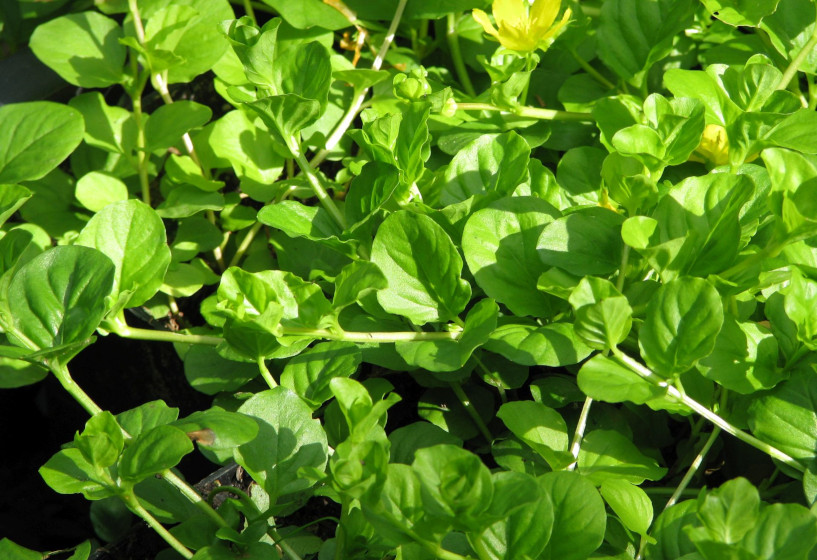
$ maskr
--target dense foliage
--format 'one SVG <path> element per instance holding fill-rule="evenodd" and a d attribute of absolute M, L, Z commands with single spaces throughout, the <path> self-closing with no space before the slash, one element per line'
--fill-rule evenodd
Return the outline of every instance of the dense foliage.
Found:
<path fill-rule="evenodd" d="M 0 107 L 0 387 L 18 387 L 54 375 L 91 418 L 39 471 L 57 493 L 82 494 L 110 516 L 137 514 L 171 546 L 161 558 L 424 559 L 806 559 L 817 555 L 817 318 L 817 9 L 813 0 L 605 0 L 597 2 L 446 0 L 269 0 L 231 4 L 224 0 L 96 0 L 94 9 L 49 18 L 30 33 L 35 56 L 80 90 L 66 103 L 35 101 Z M 183 418 L 162 400 L 125 411 L 102 410 L 72 379 L 69 362 L 100 335 L 174 343 L 191 387 L 213 397 L 213 406 Z M 216 510 L 173 468 L 196 447 L 218 466 L 237 462 L 254 482 L 248 494 L 234 487 Z M 332 529 L 329 537 L 285 521 L 318 497 L 338 506 L 317 522 Z M 42 556 L 1 540 L 0 557 L 27 560 Z M 42 15 L 22 1 L 18 22 Z M 89 557 L 90 541 L 69 552 L 77 560 Z M 136 328 L 137 316 L 169 328 Z"/>

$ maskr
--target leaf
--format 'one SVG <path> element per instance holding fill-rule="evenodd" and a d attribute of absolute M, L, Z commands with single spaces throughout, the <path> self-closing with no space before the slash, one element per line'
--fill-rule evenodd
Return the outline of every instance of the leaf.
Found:
<path fill-rule="evenodd" d="M 388 287 L 377 292 L 377 299 L 386 311 L 408 317 L 414 324 L 421 325 L 431 321 L 449 321 L 458 315 L 469 301 L 471 293 L 470 285 L 460 277 L 462 270 L 462 260 L 453 243 L 443 229 L 429 217 L 405 211 L 399 211 L 389 216 L 379 227 L 373 243 L 371 261 L 380 268 L 387 280 Z"/>
<path fill-rule="evenodd" d="M 653 506 L 649 497 L 640 487 L 621 479 L 611 478 L 603 481 L 600 488 L 601 495 L 628 529 L 642 535 L 646 535 L 653 518 Z"/>
<path fill-rule="evenodd" d="M 341 309 L 361 300 L 365 296 L 373 291 L 377 291 L 387 288 L 388 283 L 384 275 L 375 264 L 367 261 L 355 261 L 345 266 L 335 280 L 335 291 L 332 304 L 335 309 Z"/>
<path fill-rule="evenodd" d="M 463 329 L 458 340 L 403 342 L 395 342 L 395 349 L 409 365 L 417 366 L 432 372 L 446 372 L 458 370 L 464 366 L 474 351 L 485 343 L 496 327 L 499 308 L 493 300 L 486 298 L 476 303 L 469 311 L 464 322 Z"/>
<path fill-rule="evenodd" d="M 133 440 L 125 450 L 119 463 L 118 471 L 121 478 L 132 484 L 176 466 L 184 456 L 193 451 L 193 444 L 184 431 L 174 426 L 168 425 L 160 425 L 143 432 Z"/>
<path fill-rule="evenodd" d="M 69 83 L 85 88 L 102 88 L 122 82 L 126 78 L 123 71 L 127 50 L 119 41 L 124 35 L 116 21 L 101 14 L 89 11 L 61 16 L 37 27 L 31 37 L 30 44 L 36 56 Z"/>
<path fill-rule="evenodd" d="M 135 121 L 131 112 L 121 107 L 115 106 L 109 106 L 99 92 L 91 92 L 81 94 L 70 99 L 69 106 L 80 112 L 85 122 L 84 141 L 91 146 L 111 152 L 116 152 L 129 155 L 136 145 L 137 129 Z"/>
<path fill-rule="evenodd" d="M 240 179 L 250 179 L 261 183 L 272 184 L 279 178 L 283 169 L 284 159 L 276 150 L 281 145 L 257 119 L 253 120 L 245 111 L 236 110 L 227 113 L 215 122 L 207 139 L 209 147 L 217 157 L 226 159 Z"/>
<path fill-rule="evenodd" d="M 802 369 L 794 372 L 789 379 L 779 384 L 769 392 L 759 396 L 752 400 L 748 410 L 748 424 L 753 434 L 758 438 L 808 465 L 814 465 L 817 457 L 817 379 L 811 369 Z"/>
<path fill-rule="evenodd" d="M 0 227 L 32 196 L 32 192 L 28 189 L 19 185 L 11 184 L 0 185 Z"/>
<path fill-rule="evenodd" d="M 455 155 L 445 173 L 445 182 L 439 200 L 446 205 L 466 200 L 472 196 L 490 193 L 496 193 L 500 195 L 508 195 L 527 179 L 527 168 L 530 157 L 530 148 L 523 138 L 514 132 L 509 132 L 502 134 L 483 134 L 467 145 Z"/>
<path fill-rule="evenodd" d="M 172 261 L 177 263 L 191 260 L 198 254 L 214 250 L 223 242 L 224 235 L 219 228 L 204 217 L 196 216 L 178 221 L 178 227 L 171 248 Z"/>
<path fill-rule="evenodd" d="M 516 401 L 503 404 L 496 414 L 518 438 L 530 446 L 547 461 L 553 470 L 559 470 L 574 462 L 574 458 L 568 451 L 569 442 L 566 423 L 558 412 L 542 404 L 531 401 Z"/>
<path fill-rule="evenodd" d="M 495 352 L 516 363 L 529 366 L 538 365 L 556 367 L 580 362 L 591 353 L 592 349 L 584 344 L 574 333 L 573 326 L 567 323 L 553 323 L 539 327 L 531 324 L 509 323 L 500 326 L 492 333 L 489 340 L 485 345 L 485 349 Z"/>
<path fill-rule="evenodd" d="M 25 341 L 22 345 L 34 349 L 46 349 L 86 339 L 93 334 L 107 310 L 105 300 L 110 293 L 113 285 L 115 268 L 109 258 L 95 249 L 77 246 L 60 246 L 51 249 L 33 258 L 15 273 L 8 287 L 8 299 L 14 336 Z"/>
<path fill-rule="evenodd" d="M 356 373 L 362 359 L 361 353 L 355 344 L 344 342 L 326 342 L 320 343 L 306 351 L 290 359 L 281 375 L 280 384 L 293 390 L 314 410 L 318 409 L 322 404 L 332 398 L 332 393 L 329 387 L 330 381 L 336 377 L 349 377 Z"/>
<path fill-rule="evenodd" d="M 647 306 L 647 315 L 639 333 L 639 345 L 646 362 L 659 376 L 670 377 L 680 374 L 694 365 L 700 359 L 711 353 L 724 320 L 722 302 L 717 290 L 705 280 L 689 277 L 683 277 L 664 284 Z"/>
<path fill-rule="evenodd" d="M 745 535 L 756 525 L 760 510 L 761 504 L 758 491 L 746 478 L 737 478 L 727 482 L 717 489 L 699 498 L 698 502 L 698 517 L 709 532 L 718 542 L 729 544 L 738 544 L 744 542 Z"/>
<path fill-rule="evenodd" d="M 336 221 L 322 206 L 308 206 L 296 201 L 286 200 L 263 207 L 258 213 L 257 218 L 259 222 L 282 231 L 290 237 L 301 237 L 322 243 L 340 252 L 349 252 L 350 248 L 339 239 L 342 232 Z"/>
<path fill-rule="evenodd" d="M 330 57 L 324 46 L 318 42 L 314 41 L 297 48 L 291 48 L 283 50 L 279 48 L 276 52 L 275 63 L 273 70 L 280 85 L 279 93 L 288 94 L 295 94 L 306 99 L 319 101 L 321 115 L 326 108 L 331 80 L 331 68 Z"/>
<path fill-rule="evenodd" d="M 653 399 L 660 398 L 665 394 L 665 390 L 650 383 L 628 368 L 621 365 L 607 357 L 598 354 L 585 363 L 579 371 L 577 379 L 579 387 L 585 395 L 597 400 L 614 403 L 629 401 L 638 404 L 643 404 Z"/>
<path fill-rule="evenodd" d="M 86 460 L 96 468 L 103 469 L 112 465 L 116 462 L 124 446 L 124 438 L 122 430 L 113 415 L 107 411 L 103 411 L 96 414 L 87 422 L 82 433 L 75 435 L 74 444 L 80 451 Z"/>
<path fill-rule="evenodd" d="M 550 496 L 553 503 L 554 521 L 550 539 L 544 553 L 544 557 L 567 560 L 584 560 L 601 545 L 604 537 L 607 517 L 602 498 L 590 482 L 577 473 L 568 471 L 545 473 L 537 480 Z"/>
<path fill-rule="evenodd" d="M 588 480 L 598 485 L 609 479 L 625 480 L 634 484 L 641 484 L 645 479 L 654 480 L 660 480 L 666 473 L 668 469 L 660 467 L 654 459 L 643 454 L 633 442 L 617 431 L 606 429 L 599 429 L 588 433 L 583 440 L 578 459 L 578 471 Z"/>
<path fill-rule="evenodd" d="M 745 536 L 742 545 L 750 552 L 761 558 L 773 558 L 777 560 L 794 560 L 804 558 L 813 548 L 817 543 L 817 521 L 807 509 L 798 504 L 786 504 L 776 503 L 765 507 L 756 523 Z"/>
<path fill-rule="evenodd" d="M 393 165 L 376 161 L 372 161 L 365 164 L 358 175 L 351 181 L 345 201 L 344 209 L 347 220 L 350 224 L 360 223 L 374 215 L 392 196 L 399 183 L 398 170 Z"/>
<path fill-rule="evenodd" d="M 389 434 L 390 448 L 390 459 L 391 463 L 411 464 L 414 459 L 417 450 L 441 444 L 462 445 L 462 440 L 430 422 L 418 421 L 396 429 Z"/>
<path fill-rule="evenodd" d="M 235 449 L 235 459 L 270 496 L 270 505 L 274 504 L 283 496 L 309 488 L 311 484 L 307 479 L 298 476 L 298 468 L 303 467 L 313 467 L 323 470 L 327 462 L 327 448 L 326 435 L 318 420 L 313 419 L 311 409 L 292 391 L 283 387 L 257 393 L 239 407 L 238 412 L 254 417 L 259 424 L 259 432 L 255 439 Z"/>
<path fill-rule="evenodd" d="M 222 451 L 228 451 L 223 460 L 231 460 L 234 448 L 255 438 L 258 432 L 258 424 L 252 419 L 239 413 L 224 410 L 219 407 L 214 407 L 209 409 L 196 412 L 182 419 L 175 421 L 172 425 L 186 432 L 188 437 L 207 450 Z"/>
<path fill-rule="evenodd" d="M 177 145 L 181 140 L 184 134 L 207 123 L 213 114 L 209 107 L 190 101 L 181 100 L 160 107 L 151 114 L 145 126 L 146 151 L 153 151 Z"/>
<path fill-rule="evenodd" d="M 141 434 L 155 427 L 171 423 L 178 419 L 179 409 L 174 407 L 168 407 L 164 401 L 158 400 L 142 404 L 132 409 L 123 412 L 117 415 L 117 420 L 121 427 L 133 437 L 137 437 Z"/>
<path fill-rule="evenodd" d="M 216 192 L 205 192 L 192 185 L 173 186 L 166 199 L 156 208 L 156 213 L 163 218 L 179 219 L 193 216 L 203 211 L 214 210 L 221 210 L 224 206 L 224 196 Z"/>
<path fill-rule="evenodd" d="M 189 384 L 195 389 L 205 394 L 214 395 L 222 391 L 229 392 L 235 391 L 259 375 L 257 364 L 236 362 L 222 358 L 214 348 L 200 345 L 193 345 L 184 356 L 184 373 Z"/>
<path fill-rule="evenodd" d="M 604 3 L 601 13 L 598 35 L 598 42 L 605 47 L 599 50 L 599 55 L 603 62 L 623 79 L 627 80 L 641 73 L 670 53 L 675 36 L 690 24 L 696 3 L 690 0 L 677 1 L 671 0 L 613 0 Z"/>
<path fill-rule="evenodd" d="M 553 302 L 551 298 L 537 289 L 538 278 L 548 268 L 538 259 L 537 244 L 540 234 L 546 225 L 559 216 L 559 212 L 546 202 L 534 197 L 505 197 L 471 214 L 464 227 L 462 238 L 462 249 L 469 268 L 477 283 L 487 295 L 506 305 L 516 316 L 548 317 L 552 315 Z"/>
<path fill-rule="evenodd" d="M 119 179 L 108 174 L 94 171 L 86 174 L 77 181 L 75 195 L 78 201 L 86 208 L 96 213 L 112 203 L 128 200 L 128 187 Z"/>
<path fill-rule="evenodd" d="M 42 178 L 66 159 L 80 143 L 83 137 L 84 126 L 81 114 L 72 108 L 52 102 L 37 101 L 24 103 L 6 105 L 0 108 L 0 183 L 14 183 Z"/>
<path fill-rule="evenodd" d="M 0 358 L 0 388 L 4 389 L 9 388 L 16 388 L 36 383 L 44 379 L 48 375 L 49 371 L 37 365 L 32 364 L 26 361 L 10 358 L 4 356 Z"/>
<path fill-rule="evenodd" d="M 83 456 L 79 449 L 69 448 L 60 451 L 53 455 L 38 471 L 48 486 L 58 493 L 63 494 L 75 494 L 80 493 L 90 500 L 98 500 L 117 494 L 116 488 L 107 488 L 101 483 L 96 481 L 96 470 Z"/>
<path fill-rule="evenodd" d="M 720 20 L 730 25 L 737 26 L 744 26 L 757 27 L 760 22 L 764 17 L 774 13 L 778 6 L 780 0 L 704 0 L 703 2 L 708 11 Z"/>
<path fill-rule="evenodd" d="M 112 294 L 115 299 L 124 293 L 131 292 L 123 306 L 132 307 L 141 305 L 155 295 L 162 284 L 171 259 L 170 250 L 167 245 L 164 225 L 161 219 L 154 210 L 140 201 L 133 199 L 108 205 L 93 216 L 78 237 L 76 244 L 95 248 L 111 259 L 116 269 Z"/>
<path fill-rule="evenodd" d="M 317 121 L 321 113 L 321 107 L 318 101 L 293 94 L 285 94 L 274 96 L 266 97 L 244 105 L 259 116 L 270 131 L 281 135 L 281 141 L 292 153 L 293 147 L 289 139 Z"/>
<path fill-rule="evenodd" d="M 544 228 L 537 244 L 540 259 L 545 265 L 559 267 L 577 276 L 610 274 L 620 266 L 622 249 L 621 232 L 622 217 L 614 212 L 598 207 L 577 211 L 553 221 Z"/>
<path fill-rule="evenodd" d="M 652 536 L 658 541 L 652 545 L 648 545 L 649 555 L 657 560 L 676 560 L 697 550 L 682 527 L 693 525 L 698 523 L 696 516 L 696 500 L 687 500 L 676 504 L 664 510 L 657 519 L 653 527 Z"/>
<path fill-rule="evenodd" d="M 353 25 L 342 13 L 333 7 L 318 0 L 306 0 L 296 3 L 292 3 L 285 0 L 263 0 L 266 4 L 274 8 L 288 24 L 298 29 L 307 29 L 315 25 L 330 30 L 337 30 Z"/>
<path fill-rule="evenodd" d="M 42 560 L 43 556 L 41 553 L 25 548 L 15 543 L 7 538 L 0 539 L 0 556 L 8 560 Z"/>

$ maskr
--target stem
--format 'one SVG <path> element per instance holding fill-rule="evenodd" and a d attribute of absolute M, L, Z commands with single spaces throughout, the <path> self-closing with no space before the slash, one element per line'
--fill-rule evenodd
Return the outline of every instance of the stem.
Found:
<path fill-rule="evenodd" d="M 781 90 L 785 90 L 798 71 L 801 64 L 814 48 L 817 44 L 817 25 L 815 25 L 811 36 L 807 42 L 792 60 L 784 72 L 776 89 Z"/>
<path fill-rule="evenodd" d="M 589 113 L 572 112 L 539 108 L 526 106 L 520 106 L 510 110 L 503 109 L 495 105 L 487 103 L 456 103 L 457 110 L 466 110 L 464 111 L 476 110 L 495 111 L 518 116 L 544 120 L 572 121 L 589 122 L 595 122 L 594 117 Z"/>
<path fill-rule="evenodd" d="M 216 346 L 224 342 L 223 338 L 218 336 L 189 334 L 178 332 L 137 328 L 125 325 L 117 324 L 115 328 L 110 329 L 121 337 L 136 340 L 145 340 L 189 344 L 201 344 L 205 345 Z"/>
<path fill-rule="evenodd" d="M 332 340 L 366 343 L 369 342 L 388 343 L 408 341 L 429 341 L 458 340 L 461 333 L 457 332 L 361 332 L 340 331 L 336 332 L 324 329 L 312 329 L 296 327 L 285 327 L 281 330 L 283 335 L 300 335 Z"/>
<path fill-rule="evenodd" d="M 131 94 L 132 103 L 134 118 L 134 122 L 137 128 L 137 147 L 136 162 L 141 192 L 142 200 L 146 205 L 150 206 L 151 202 L 150 185 L 147 164 L 148 155 L 146 151 L 146 141 L 142 108 L 142 102 L 141 97 L 145 82 L 145 80 L 137 74 L 135 79 L 139 84 Z M 132 58 L 134 67 L 138 64 L 135 57 Z"/>
<path fill-rule="evenodd" d="M 628 265 L 629 256 L 630 248 L 628 245 L 624 244 L 622 252 L 621 262 L 619 270 L 619 274 L 616 283 L 616 288 L 619 293 L 623 293 L 623 289 L 626 276 L 625 272 Z"/>
<path fill-rule="evenodd" d="M 242 240 L 233 257 L 229 262 L 228 267 L 237 266 L 244 254 L 250 246 L 258 232 L 259 232 L 263 224 L 259 222 L 256 222 L 247 233 Z"/>
<path fill-rule="evenodd" d="M 309 182 L 316 196 L 324 207 L 342 229 L 346 229 L 346 221 L 344 216 L 338 209 L 322 184 L 318 175 L 302 153 L 296 139 L 291 136 L 288 140 L 288 146 L 290 150 L 295 155 L 295 159 L 302 172 L 306 175 Z"/>
<path fill-rule="evenodd" d="M 462 388 L 461 383 L 449 383 L 449 385 L 466 411 L 469 415 L 480 432 L 489 444 L 494 440 L 487 426 L 477 411 L 476 411 L 471 403 L 469 398 Z"/>
<path fill-rule="evenodd" d="M 603 86 L 609 89 L 615 89 L 616 85 L 601 74 L 591 65 L 574 50 L 576 49 L 569 49 L 572 56 L 576 61 L 586 72 Z"/>
<path fill-rule="evenodd" d="M 145 40 L 145 33 L 143 23 L 139 13 L 137 0 L 128 0 L 128 8 L 132 16 L 135 30 L 137 38 L 140 44 L 144 44 Z"/>
<path fill-rule="evenodd" d="M 447 13 L 446 37 L 455 70 L 462 86 L 466 93 L 472 97 L 476 97 L 475 91 L 463 59 L 458 39 L 457 27 L 457 19 L 455 13 Z"/>
<path fill-rule="evenodd" d="M 48 363 L 49 367 L 64 389 L 92 416 L 93 416 L 103 411 L 73 379 L 66 365 L 55 360 Z"/>
<path fill-rule="evenodd" d="M 523 106 L 527 104 L 528 93 L 530 85 L 531 75 L 534 64 L 533 65 L 533 60 L 532 53 L 528 52 L 525 56 L 525 72 L 528 73 L 528 78 L 520 94 L 519 101 Z"/>
<path fill-rule="evenodd" d="M 254 9 L 250 0 L 243 0 L 243 6 L 245 10 L 247 16 L 249 16 L 252 21 L 253 25 L 257 25 L 257 20 L 255 14 Z"/>
<path fill-rule="evenodd" d="M 369 88 L 366 88 L 358 94 L 334 130 L 327 139 L 324 149 L 318 152 L 309 164 L 313 167 L 319 165 L 338 144 L 355 118 L 362 105 L 364 99 L 368 93 Z M 379 70 L 393 40 L 407 2 L 407 0 L 399 0 L 399 2 L 384 40 L 372 64 L 372 70 Z"/>
<path fill-rule="evenodd" d="M 271 372 L 269 370 L 266 365 L 264 357 L 257 357 L 257 364 L 260 372 L 267 384 L 271 389 L 278 387 L 277 383 L 272 376 Z"/>
<path fill-rule="evenodd" d="M 301 556 L 287 543 L 285 538 L 281 536 L 278 532 L 276 528 L 270 527 L 268 530 L 269 535 L 274 539 L 276 545 L 279 546 L 290 560 L 302 560 Z"/>
<path fill-rule="evenodd" d="M 590 409 L 591 409 L 593 398 L 587 397 L 582 408 L 577 424 L 570 450 L 575 460 L 575 461 L 568 466 L 566 470 L 574 470 L 576 467 L 582 441 L 586 427 Z"/>
<path fill-rule="evenodd" d="M 740 440 L 758 449 L 799 472 L 804 472 L 805 468 L 802 464 L 787 454 L 741 430 L 679 390 L 665 380 L 660 378 L 648 368 L 624 353 L 617 348 L 613 348 L 613 353 L 621 362 L 650 383 L 663 388 L 667 391 L 667 395 L 686 406 L 716 426 Z"/>
<path fill-rule="evenodd" d="M 485 375 L 490 378 L 495 380 L 497 383 L 501 383 L 501 380 L 497 380 L 493 375 L 491 371 L 487 368 L 479 357 L 475 353 L 473 356 L 479 368 L 481 368 Z M 495 386 L 500 396 L 500 398 L 503 404 L 508 402 L 508 398 L 505 389 L 499 384 Z"/>
<path fill-rule="evenodd" d="M 171 470 L 167 469 L 161 473 L 162 478 L 178 489 L 182 495 L 183 495 L 200 510 L 211 519 L 220 527 L 229 527 L 228 523 L 209 505 L 205 499 L 182 479 Z"/>
<path fill-rule="evenodd" d="M 192 559 L 193 553 L 188 549 L 174 536 L 149 512 L 139 503 L 137 498 L 131 494 L 127 494 L 121 497 L 126 502 L 133 512 L 139 516 L 171 546 L 175 550 L 186 559 Z"/>
<path fill-rule="evenodd" d="M 666 504 L 664 510 L 675 504 L 689 484 L 703 462 L 703 460 L 720 433 L 721 429 L 716 426 L 710 434 L 700 451 L 694 459 L 682 480 Z"/>

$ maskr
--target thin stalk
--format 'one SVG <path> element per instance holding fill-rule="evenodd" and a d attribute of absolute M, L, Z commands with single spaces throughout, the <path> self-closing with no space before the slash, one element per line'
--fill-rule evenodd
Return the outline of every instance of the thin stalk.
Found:
<path fill-rule="evenodd" d="M 145 33 L 143 23 L 140 16 L 138 8 L 138 4 L 137 0 L 128 0 L 128 8 L 131 14 L 133 21 L 137 39 L 141 45 L 145 42 Z"/>
<path fill-rule="evenodd" d="M 161 473 L 162 478 L 178 489 L 186 498 L 220 527 L 229 527 L 229 524 L 208 504 L 206 500 L 188 484 L 171 470 L 167 469 Z"/>
<path fill-rule="evenodd" d="M 311 167 L 315 167 L 325 160 L 328 155 L 338 144 L 356 117 L 358 112 L 362 106 L 363 102 L 370 88 L 366 88 L 357 95 L 338 124 L 328 138 L 323 149 L 318 152 L 310 162 Z M 377 53 L 371 67 L 374 70 L 379 70 L 381 67 L 389 48 L 392 43 L 398 26 L 402 17 L 407 1 L 408 0 L 399 0 L 398 5 L 387 32 L 386 36 Z"/>
<path fill-rule="evenodd" d="M 785 90 L 798 71 L 800 66 L 813 49 L 817 46 L 817 24 L 815 26 L 811 36 L 807 42 L 792 60 L 784 72 L 776 89 L 781 90 Z"/>
<path fill-rule="evenodd" d="M 223 338 L 218 336 L 189 334 L 178 332 L 137 328 L 125 325 L 117 324 L 116 328 L 111 329 L 114 333 L 123 338 L 138 340 L 160 341 L 165 342 L 188 344 L 199 344 L 203 345 L 216 346 L 224 342 Z"/>
<path fill-rule="evenodd" d="M 291 560 L 302 560 L 301 556 L 287 543 L 285 538 L 281 536 L 279 532 L 274 527 L 270 527 L 268 530 L 269 535 L 274 539 L 276 545 L 280 547 L 288 558 Z"/>
<path fill-rule="evenodd" d="M 468 414 L 482 435 L 489 444 L 493 441 L 493 436 L 485 423 L 479 414 L 472 405 L 469 398 L 463 389 L 460 383 L 449 383 L 449 385 Z"/>
<path fill-rule="evenodd" d="M 629 245 L 625 244 L 622 251 L 621 262 L 619 270 L 619 274 L 616 283 L 616 288 L 619 293 L 623 293 L 623 289 L 626 276 L 626 269 L 628 265 L 629 255 L 630 249 Z"/>
<path fill-rule="evenodd" d="M 295 156 L 295 160 L 301 170 L 306 176 L 314 193 L 320 202 L 342 229 L 346 229 L 346 221 L 344 216 L 338 209 L 322 184 L 318 175 L 302 153 L 294 137 L 290 137 L 288 142 L 290 150 Z"/>
<path fill-rule="evenodd" d="M 180 314 L 180 310 L 177 303 L 176 299 L 171 295 L 168 295 L 168 303 L 170 310 L 172 314 L 177 316 Z"/>
<path fill-rule="evenodd" d="M 324 329 L 313 329 L 293 327 L 285 327 L 281 330 L 283 335 L 300 335 L 331 340 L 366 343 L 373 342 L 386 343 L 408 341 L 430 341 L 457 340 L 461 333 L 457 332 L 413 332 L 409 331 L 403 332 L 361 332 L 343 331 L 337 332 Z"/>
<path fill-rule="evenodd" d="M 271 389 L 278 387 L 277 383 L 272 376 L 271 372 L 269 370 L 266 365 L 264 357 L 259 357 L 256 361 L 260 372 L 262 376 L 267 384 Z"/>
<path fill-rule="evenodd" d="M 665 389 L 670 397 L 686 406 L 716 426 L 740 440 L 762 451 L 775 459 L 800 472 L 804 472 L 805 468 L 801 463 L 782 451 L 758 439 L 733 425 L 720 416 L 699 403 L 687 395 L 678 390 L 675 386 L 660 378 L 648 368 L 616 348 L 612 352 L 621 362 L 650 383 Z"/>
<path fill-rule="evenodd" d="M 523 87 L 522 91 L 520 94 L 519 101 L 523 106 L 527 104 L 527 101 L 530 84 L 531 74 L 534 67 L 532 52 L 531 54 L 530 52 L 525 54 L 525 70 L 528 74 L 528 79 Z"/>
<path fill-rule="evenodd" d="M 492 104 L 486 103 L 456 103 L 457 110 L 471 111 L 476 110 L 495 111 L 518 116 L 543 120 L 571 121 L 588 122 L 595 122 L 594 117 L 589 113 L 572 112 L 539 108 L 526 106 L 517 107 L 511 110 L 504 109 Z"/>
<path fill-rule="evenodd" d="M 616 89 L 616 84 L 612 82 L 602 75 L 573 49 L 570 49 L 570 52 L 575 61 L 592 77 L 603 86 L 609 89 Z"/>
<path fill-rule="evenodd" d="M 249 16 L 252 21 L 253 25 L 257 25 L 257 20 L 253 6 L 251 0 L 243 0 L 243 6 L 247 16 Z"/>
<path fill-rule="evenodd" d="M 48 363 L 49 367 L 64 389 L 84 408 L 89 415 L 93 416 L 103 411 L 73 379 L 66 365 L 55 360 Z"/>
<path fill-rule="evenodd" d="M 570 451 L 574 458 L 574 462 L 567 467 L 567 470 L 575 470 L 581 446 L 581 443 L 586 429 L 587 421 L 593 401 L 592 397 L 587 397 L 583 405 L 577 424 L 571 446 Z"/>
<path fill-rule="evenodd" d="M 129 506 L 132 511 L 140 517 L 173 548 L 177 552 L 186 559 L 191 559 L 194 554 L 187 548 L 174 536 L 149 512 L 142 506 L 134 495 L 127 494 L 121 497 Z"/>
<path fill-rule="evenodd" d="M 142 108 L 142 101 L 141 96 L 144 86 L 144 80 L 137 75 L 136 80 L 142 82 L 142 86 L 135 89 L 131 94 L 131 98 L 134 117 L 134 122 L 137 128 L 137 147 L 136 162 L 141 192 L 142 202 L 149 206 L 151 205 L 150 185 L 147 165 L 148 157 L 146 150 L 146 144 L 145 129 Z M 134 67 L 136 64 L 136 60 L 134 56 L 133 61 Z"/>
<path fill-rule="evenodd" d="M 256 222 L 250 229 L 242 240 L 234 255 L 227 266 L 229 267 L 237 266 L 263 225 L 262 223 Z"/>
<path fill-rule="evenodd" d="M 485 374 L 488 378 L 493 378 L 492 372 L 487 368 L 479 357 L 475 353 L 473 356 L 478 366 Z M 503 404 L 508 402 L 508 398 L 505 389 L 497 384 L 496 388 L 500 396 L 501 401 Z"/>
<path fill-rule="evenodd" d="M 457 19 L 456 14 L 452 12 L 447 14 L 446 25 L 446 37 L 454 67 L 459 80 L 465 91 L 469 96 L 476 97 L 476 93 L 472 83 L 466 66 L 463 59 L 458 38 L 457 28 Z"/>

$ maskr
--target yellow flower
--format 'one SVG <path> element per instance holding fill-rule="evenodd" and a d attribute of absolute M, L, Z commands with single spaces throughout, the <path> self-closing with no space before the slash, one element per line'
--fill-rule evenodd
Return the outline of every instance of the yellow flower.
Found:
<path fill-rule="evenodd" d="M 559 22 L 555 24 L 562 0 L 534 0 L 532 5 L 526 0 L 494 0 L 492 7 L 493 16 L 499 29 L 495 28 L 484 11 L 477 9 L 473 9 L 473 17 L 484 29 L 486 33 L 494 37 L 506 48 L 522 52 L 531 52 L 539 48 L 546 49 L 556 38 L 563 28 L 569 21 L 571 12 L 568 8 Z"/>
<path fill-rule="evenodd" d="M 699 144 L 689 159 L 693 161 L 704 163 L 708 163 L 714 166 L 726 165 L 730 162 L 729 151 L 729 140 L 727 134 L 726 129 L 720 125 L 714 124 L 708 124 L 705 128 L 703 135 Z M 750 162 L 754 160 L 758 157 L 757 153 L 749 155 L 744 162 Z"/>

